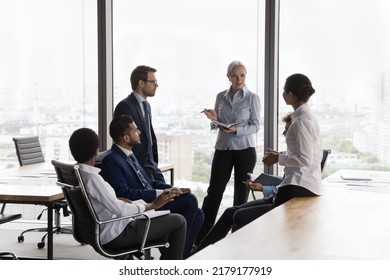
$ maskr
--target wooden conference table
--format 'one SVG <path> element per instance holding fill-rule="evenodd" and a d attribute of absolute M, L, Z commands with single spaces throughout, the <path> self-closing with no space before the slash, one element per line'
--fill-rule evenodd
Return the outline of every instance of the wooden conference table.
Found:
<path fill-rule="evenodd" d="M 48 229 L 47 242 L 47 259 L 53 259 L 53 204 L 58 201 L 63 200 L 64 198 L 62 191 L 60 187 L 55 185 L 49 186 L 20 185 L 5 184 L 0 184 L 0 202 L 3 203 L 28 204 L 32 204 L 43 205 L 48 207 L 47 216 L 47 225 Z"/>
<path fill-rule="evenodd" d="M 384 172 L 374 172 L 342 170 L 323 182 L 323 196 L 304 198 L 295 198 L 276 208 L 239 230 L 229 235 L 225 238 L 190 257 L 191 260 L 254 259 L 275 259 L 279 260 L 290 259 L 300 260 L 317 259 L 323 260 L 332 259 L 390 259 L 390 218 L 390 173 Z M 348 174 L 356 174 L 351 177 L 343 176 L 349 180 L 340 179 L 340 174 Z"/>
<path fill-rule="evenodd" d="M 1 170 L 0 177 L 0 203 L 21 204 L 40 205 L 48 207 L 47 216 L 47 225 L 48 229 L 53 229 L 53 204 L 65 198 L 60 187 L 56 185 L 57 177 L 53 166 L 49 160 L 45 162 L 21 166 L 9 169 Z M 49 230 L 47 237 L 47 259 L 53 259 L 53 230 Z"/>
<path fill-rule="evenodd" d="M 53 166 L 50 161 L 46 161 L 46 162 L 27 165 L 0 171 L 0 203 L 28 204 L 37 205 L 42 205 L 48 207 L 47 216 L 47 225 L 49 230 L 47 238 L 47 259 L 53 259 L 53 231 L 49 229 L 53 229 L 53 207 L 54 203 L 64 199 L 62 191 L 60 187 L 56 185 L 57 177 Z M 174 169 L 173 164 L 160 165 L 161 172 L 170 172 L 170 177 L 171 183 L 173 186 L 174 174 Z"/>
<path fill-rule="evenodd" d="M 48 162 L 39 163 L 28 165 L 22 166 L 10 169 L 4 170 L 0 170 L 0 183 L 6 183 L 21 184 L 28 183 L 32 181 L 36 184 L 43 185 L 47 185 L 55 183 L 57 177 L 53 166 L 50 161 Z M 162 172 L 170 172 L 170 184 L 174 185 L 174 164 L 160 164 L 159 167 Z M 70 161 L 67 163 L 76 163 Z"/>

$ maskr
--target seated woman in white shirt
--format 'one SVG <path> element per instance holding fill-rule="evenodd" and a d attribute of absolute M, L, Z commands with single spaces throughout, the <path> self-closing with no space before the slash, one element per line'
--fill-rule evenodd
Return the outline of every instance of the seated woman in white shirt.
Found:
<path fill-rule="evenodd" d="M 164 192 L 150 203 L 144 204 L 135 204 L 127 199 L 121 198 L 117 198 L 113 188 L 99 175 L 100 169 L 94 166 L 100 142 L 98 136 L 93 130 L 86 128 L 82 128 L 73 132 L 69 140 L 69 147 L 74 158 L 79 164 L 81 173 L 85 182 L 86 190 L 90 198 L 95 211 L 100 220 L 105 220 L 117 217 L 131 215 L 153 209 L 157 209 L 169 202 L 179 195 L 180 190 L 174 188 Z M 185 241 L 186 231 L 186 221 L 181 215 L 173 213 L 153 218 L 151 221 L 147 242 L 156 240 L 167 240 L 170 244 L 169 248 L 160 248 L 161 259 L 182 259 Z M 145 226 L 146 219 L 128 219 L 102 225 L 100 238 L 102 245 L 108 249 L 128 248 L 141 243 Z"/>
<path fill-rule="evenodd" d="M 278 163 L 284 167 L 284 177 L 282 183 L 278 186 L 278 190 L 274 202 L 274 208 L 294 197 L 311 196 L 321 195 L 321 171 L 322 149 L 320 137 L 320 131 L 318 123 L 311 111 L 307 103 L 315 91 L 308 77 L 302 74 L 293 74 L 286 79 L 283 93 L 283 97 L 287 105 L 291 105 L 294 111 L 291 117 L 292 122 L 286 134 L 287 151 L 281 152 L 269 149 L 262 161 L 266 165 L 272 165 Z"/>

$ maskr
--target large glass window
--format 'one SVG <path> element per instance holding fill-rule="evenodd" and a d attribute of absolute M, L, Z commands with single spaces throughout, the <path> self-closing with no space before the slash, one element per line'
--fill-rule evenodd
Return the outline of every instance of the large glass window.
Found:
<path fill-rule="evenodd" d="M 216 94 L 229 87 L 226 71 L 228 64 L 234 60 L 241 60 L 246 64 L 248 73 L 246 82 L 249 88 L 260 95 L 263 101 L 264 37 L 264 2 L 256 0 L 241 1 L 229 0 L 217 1 L 195 0 L 184 1 L 178 0 L 153 0 L 139 1 L 115 0 L 113 9 L 114 29 L 114 106 L 131 92 L 129 77 L 132 70 L 139 65 L 148 65 L 157 69 L 156 75 L 159 86 L 155 97 L 148 99 L 151 103 L 154 128 L 158 138 L 161 163 L 173 163 L 175 167 L 175 182 L 191 186 L 199 198 L 203 196 L 208 184 L 216 134 L 210 130 L 209 122 L 205 116 L 199 112 L 206 108 L 213 108 Z M 258 134 L 258 152 L 263 154 L 263 132 Z M 226 193 L 228 197 L 233 192 L 229 189 Z M 228 207 L 232 204 L 229 200 Z"/>
<path fill-rule="evenodd" d="M 84 126 L 97 130 L 98 117 L 97 94 L 97 21 L 96 0 L 16 0 L 2 2 L 0 12 L 0 100 L 0 169 L 9 168 L 18 165 L 12 137 L 38 135 L 45 155 L 46 160 L 56 159 L 69 160 L 68 138 L 75 129 Z"/>
<path fill-rule="evenodd" d="M 339 169 L 345 168 L 390 170 L 390 116 L 387 111 L 390 106 L 390 32 L 390 19 L 388 15 L 390 4 L 387 0 L 338 1 L 334 0 L 318 1 L 302 0 L 296 1 L 280 0 L 280 116 L 293 109 L 285 104 L 281 95 L 286 77 L 296 72 L 304 73 L 311 79 L 316 92 L 312 97 L 310 105 L 320 124 L 323 146 L 332 150 L 324 176 Z M 280 147 L 284 147 L 282 135 L 280 136 Z M 280 123 L 280 135 L 282 130 L 282 123 Z"/>

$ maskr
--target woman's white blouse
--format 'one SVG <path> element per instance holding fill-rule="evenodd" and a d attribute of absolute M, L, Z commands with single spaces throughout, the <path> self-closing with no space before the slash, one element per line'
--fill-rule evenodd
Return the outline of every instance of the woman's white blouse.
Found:
<path fill-rule="evenodd" d="M 284 178 L 279 187 L 282 187 L 286 185 L 295 185 L 303 187 L 318 195 L 321 195 L 321 180 L 322 176 L 321 171 L 322 149 L 319 126 L 317 121 L 306 103 L 297 108 L 292 115 L 292 122 L 287 132 L 286 138 L 287 150 L 288 151 L 279 153 L 279 164 L 284 166 Z"/>

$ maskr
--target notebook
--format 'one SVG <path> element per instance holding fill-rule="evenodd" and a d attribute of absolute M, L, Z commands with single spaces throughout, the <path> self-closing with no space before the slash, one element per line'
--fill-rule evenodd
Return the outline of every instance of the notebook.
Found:
<path fill-rule="evenodd" d="M 343 180 L 356 181 L 370 181 L 372 180 L 370 176 L 368 175 L 364 175 L 358 172 L 345 171 L 347 172 L 341 172 L 340 176 Z"/>
<path fill-rule="evenodd" d="M 276 186 L 280 184 L 283 180 L 283 178 L 278 176 L 267 174 L 261 173 L 253 182 L 260 183 L 263 185 L 267 185 Z"/>

